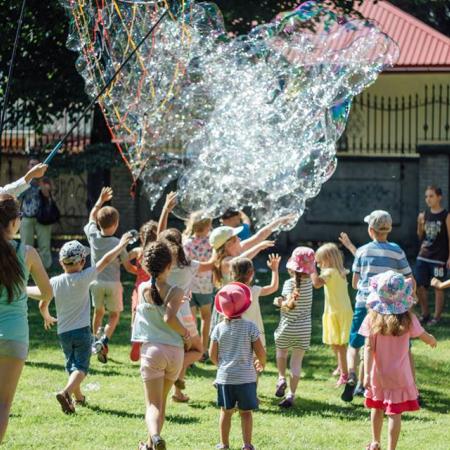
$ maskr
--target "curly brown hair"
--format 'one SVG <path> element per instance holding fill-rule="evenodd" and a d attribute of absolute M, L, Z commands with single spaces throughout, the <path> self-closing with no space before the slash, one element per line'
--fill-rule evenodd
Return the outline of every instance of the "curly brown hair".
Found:
<path fill-rule="evenodd" d="M 412 322 L 412 316 L 410 311 L 400 314 L 381 314 L 371 309 L 369 312 L 372 334 L 380 334 L 384 336 L 401 336 L 406 333 L 410 329 Z"/>
<path fill-rule="evenodd" d="M 249 280 L 249 278 L 254 271 L 254 267 L 252 262 L 250 259 L 242 257 L 243 258 L 238 258 L 234 260 L 231 265 L 231 269 L 233 281 L 240 282 L 246 284 Z"/>
<path fill-rule="evenodd" d="M 166 243 L 173 252 L 176 257 L 178 267 L 182 268 L 190 265 L 190 261 L 187 258 L 185 254 L 182 242 L 182 235 L 180 231 L 174 228 L 169 228 L 158 235 L 158 240 Z"/>

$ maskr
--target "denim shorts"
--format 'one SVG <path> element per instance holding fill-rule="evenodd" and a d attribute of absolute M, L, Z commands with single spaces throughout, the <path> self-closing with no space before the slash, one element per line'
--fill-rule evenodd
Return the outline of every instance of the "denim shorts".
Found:
<path fill-rule="evenodd" d="M 212 307 L 213 302 L 214 298 L 212 293 L 208 294 L 194 293 L 192 293 L 191 302 L 191 306 L 195 306 L 196 307 L 201 308 L 204 306 L 208 306 Z"/>
<path fill-rule="evenodd" d="M 232 409 L 237 406 L 239 409 L 245 411 L 258 409 L 257 390 L 256 382 L 252 383 L 248 383 L 235 385 L 221 384 L 217 384 L 218 396 L 218 406 L 222 407 L 225 409 Z"/>
<path fill-rule="evenodd" d="M 349 345 L 354 348 L 358 349 L 364 346 L 365 341 L 365 337 L 358 333 L 361 326 L 367 314 L 367 307 L 356 307 L 354 311 L 353 318 L 350 331 Z"/>
<path fill-rule="evenodd" d="M 417 285 L 426 288 L 430 287 L 430 282 L 433 277 L 437 278 L 441 281 L 445 280 L 447 274 L 446 265 L 443 263 L 437 263 L 417 259 L 415 267 L 415 273 L 414 273 Z"/>
<path fill-rule="evenodd" d="M 65 356 L 65 367 L 68 373 L 70 374 L 75 371 L 81 371 L 87 374 L 89 369 L 92 346 L 92 337 L 90 327 L 88 326 L 83 328 L 77 329 L 62 333 L 58 335 L 60 342 L 60 344 Z"/>

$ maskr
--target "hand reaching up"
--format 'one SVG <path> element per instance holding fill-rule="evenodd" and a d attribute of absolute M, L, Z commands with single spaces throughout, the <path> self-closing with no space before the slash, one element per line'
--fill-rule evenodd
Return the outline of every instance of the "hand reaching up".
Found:
<path fill-rule="evenodd" d="M 268 258 L 267 265 L 269 269 L 273 272 L 277 272 L 278 271 L 281 259 L 281 257 L 277 254 L 270 254 Z"/>

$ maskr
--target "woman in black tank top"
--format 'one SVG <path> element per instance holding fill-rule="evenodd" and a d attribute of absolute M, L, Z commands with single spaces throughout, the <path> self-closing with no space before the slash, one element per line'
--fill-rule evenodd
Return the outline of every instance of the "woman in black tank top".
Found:
<path fill-rule="evenodd" d="M 440 320 L 444 304 L 444 294 L 442 290 L 435 289 L 435 316 L 431 319 L 428 303 L 428 289 L 432 278 L 445 279 L 447 270 L 450 265 L 449 252 L 450 217 L 447 210 L 442 208 L 441 204 L 442 198 L 442 193 L 441 189 L 434 186 L 428 186 L 425 192 L 425 200 L 429 209 L 419 214 L 418 219 L 417 233 L 421 242 L 419 252 L 416 263 L 416 279 L 418 287 L 417 291 L 422 312 L 421 323 L 431 325 L 436 325 Z"/>

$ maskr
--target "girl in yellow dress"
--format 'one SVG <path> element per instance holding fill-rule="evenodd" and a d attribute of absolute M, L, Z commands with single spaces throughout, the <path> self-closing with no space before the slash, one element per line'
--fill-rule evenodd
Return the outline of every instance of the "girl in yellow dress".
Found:
<path fill-rule="evenodd" d="M 315 288 L 320 288 L 324 286 L 325 296 L 324 312 L 322 317 L 323 329 L 323 343 L 331 346 L 337 357 L 338 367 L 335 373 L 340 375 L 336 386 L 344 385 L 347 381 L 348 373 L 346 357 L 346 353 L 353 313 L 348 292 L 347 279 L 348 272 L 344 266 L 343 255 L 336 245 L 332 243 L 326 243 L 317 250 L 315 255 L 315 259 L 320 269 L 320 276 L 316 273 L 311 276 Z"/>

